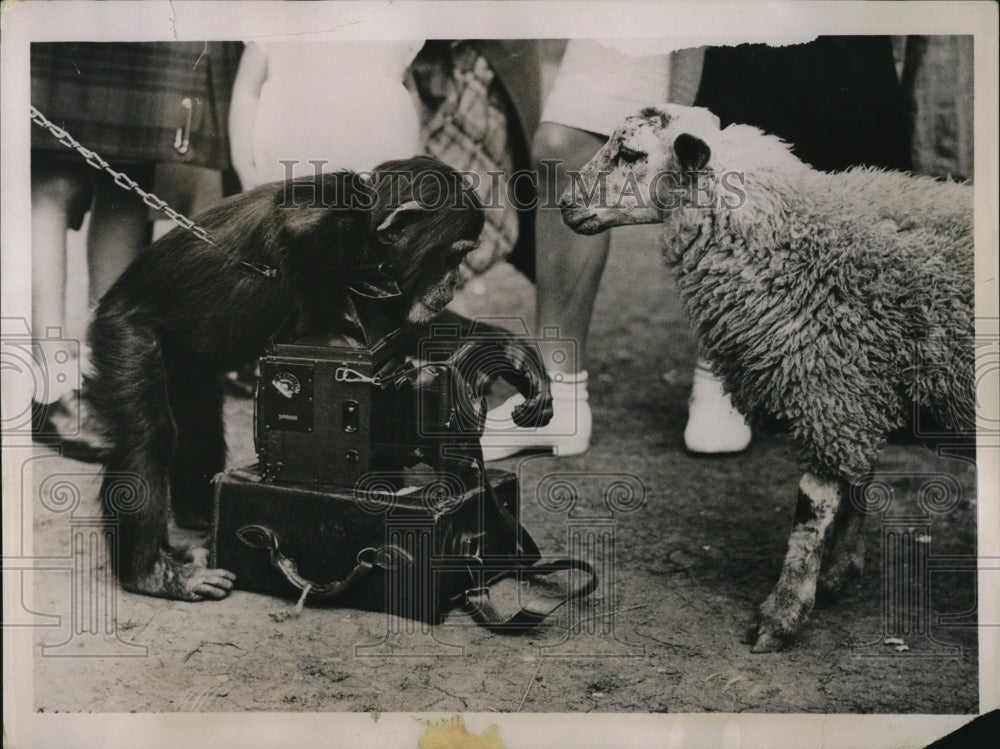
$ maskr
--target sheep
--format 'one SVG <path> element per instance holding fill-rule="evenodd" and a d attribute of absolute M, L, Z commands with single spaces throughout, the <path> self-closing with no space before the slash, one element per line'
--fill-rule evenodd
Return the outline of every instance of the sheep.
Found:
<path fill-rule="evenodd" d="M 835 595 L 849 575 L 863 571 L 862 512 L 850 502 L 850 484 L 872 470 L 890 433 L 911 424 L 917 408 L 955 437 L 974 438 L 974 327 L 972 186 L 864 167 L 833 174 L 817 171 L 795 157 L 786 143 L 744 124 L 720 129 L 718 119 L 705 109 L 664 104 L 628 118 L 559 198 L 564 222 L 577 232 L 591 234 L 622 224 L 663 223 L 663 253 L 704 351 L 737 407 L 755 423 L 784 423 L 801 448 L 802 475 L 793 525 L 779 581 L 757 610 L 744 639 L 755 653 L 776 651 L 788 645 L 813 607 L 817 593 Z"/>

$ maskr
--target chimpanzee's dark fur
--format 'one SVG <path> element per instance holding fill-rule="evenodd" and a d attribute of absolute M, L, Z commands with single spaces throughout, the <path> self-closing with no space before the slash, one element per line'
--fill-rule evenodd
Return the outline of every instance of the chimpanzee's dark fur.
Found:
<path fill-rule="evenodd" d="M 272 337 L 331 329 L 343 315 L 357 285 L 373 281 L 388 293 L 401 292 L 383 304 L 395 323 L 425 323 L 452 299 L 458 264 L 477 238 L 483 226 L 482 208 L 471 192 L 463 191 L 458 173 L 430 158 L 420 157 L 381 165 L 370 177 L 337 172 L 320 178 L 324 193 L 314 195 L 311 180 L 298 180 L 292 208 L 285 183 L 271 183 L 224 201 L 195 219 L 211 236 L 212 244 L 178 227 L 143 252 L 100 301 L 89 332 L 94 373 L 87 383 L 86 393 L 106 430 L 111 449 L 101 495 L 105 516 L 118 518 L 117 574 L 126 590 L 186 600 L 224 597 L 233 586 L 233 575 L 226 570 L 208 569 L 203 549 L 185 550 L 172 547 L 167 537 L 170 507 L 180 525 L 205 524 L 211 513 L 211 477 L 225 467 L 225 447 L 219 374 L 254 360 Z M 542 374 L 529 387 L 536 406 L 549 398 Z M 371 269 L 384 261 L 389 278 Z"/>

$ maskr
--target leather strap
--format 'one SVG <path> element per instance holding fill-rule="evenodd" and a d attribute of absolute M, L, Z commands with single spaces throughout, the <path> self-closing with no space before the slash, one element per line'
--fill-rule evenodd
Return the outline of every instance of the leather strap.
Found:
<path fill-rule="evenodd" d="M 538 625 L 567 602 L 585 597 L 595 590 L 598 582 L 596 572 L 588 562 L 571 558 L 562 558 L 546 562 L 541 562 L 523 569 L 498 575 L 491 579 L 485 586 L 472 588 L 464 592 L 464 604 L 467 611 L 477 623 L 492 631 L 503 633 L 514 633 L 523 632 Z M 522 608 L 506 620 L 498 612 L 490 599 L 489 592 L 490 586 L 502 579 L 515 576 L 519 578 L 523 575 L 534 576 L 569 570 L 577 570 L 585 572 L 589 579 L 583 584 L 560 599 L 548 599 L 536 598 L 528 601 Z"/>
<path fill-rule="evenodd" d="M 480 482 L 485 491 L 486 497 L 496 510 L 507 529 L 514 537 L 517 548 L 517 554 L 513 559 L 516 563 L 514 568 L 524 568 L 540 559 L 541 553 L 537 544 L 528 531 L 497 497 L 487 476 L 485 464 L 478 441 L 477 444 L 478 453 L 473 458 L 479 472 Z M 485 410 L 485 398 L 482 406 Z"/>
<path fill-rule="evenodd" d="M 376 566 L 385 569 L 391 569 L 399 564 L 412 562 L 414 557 L 396 545 L 386 545 L 378 548 L 370 547 L 363 549 L 358 553 L 356 565 L 344 580 L 318 583 L 309 580 L 300 574 L 295 561 L 281 553 L 279 546 L 279 538 L 276 532 L 268 526 L 261 524 L 251 524 L 240 528 L 235 532 L 241 541 L 250 547 L 269 551 L 272 565 L 279 571 L 292 586 L 314 599 L 329 601 L 336 600 L 355 588 Z"/>

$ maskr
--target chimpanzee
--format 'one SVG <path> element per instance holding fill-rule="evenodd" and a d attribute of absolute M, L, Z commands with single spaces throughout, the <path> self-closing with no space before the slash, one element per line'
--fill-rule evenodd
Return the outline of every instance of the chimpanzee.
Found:
<path fill-rule="evenodd" d="M 110 448 L 101 494 L 104 517 L 118 520 L 118 545 L 112 559 L 122 586 L 135 592 L 183 600 L 219 599 L 234 586 L 232 572 L 208 568 L 205 548 L 176 548 L 167 539 L 170 511 L 180 526 L 205 526 L 211 514 L 211 478 L 226 466 L 220 374 L 253 361 L 271 339 L 314 332 L 334 332 L 357 297 L 377 298 L 396 324 L 427 323 L 452 300 L 460 260 L 475 245 L 484 223 L 482 206 L 457 172 L 433 158 L 417 157 L 383 163 L 371 173 L 334 172 L 312 179 L 272 183 L 225 200 L 195 219 L 208 232 L 208 242 L 183 228 L 176 228 L 144 250 L 100 301 L 89 331 L 93 370 L 84 390 L 104 427 Z M 528 399 L 521 412 L 521 419 L 543 424 L 551 414 L 548 389 L 538 354 L 509 335 L 501 347 L 512 367 L 523 375 L 519 384 Z"/>

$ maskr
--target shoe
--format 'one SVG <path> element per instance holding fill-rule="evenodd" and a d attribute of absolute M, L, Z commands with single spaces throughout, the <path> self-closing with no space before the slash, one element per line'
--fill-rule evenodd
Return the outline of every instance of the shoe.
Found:
<path fill-rule="evenodd" d="M 730 398 L 724 391 L 722 384 L 712 373 L 707 363 L 699 362 L 695 369 L 689 408 L 688 421 L 684 431 L 684 441 L 686 449 L 693 453 L 711 455 L 738 453 L 746 449 L 752 440 L 752 430 L 741 413 L 734 407 Z"/>
<path fill-rule="evenodd" d="M 109 447 L 99 435 L 90 412 L 80 397 L 79 391 L 74 390 L 51 403 L 45 404 L 32 401 L 32 432 L 33 440 L 38 443 L 60 448 L 62 456 L 85 462 L 102 462 L 109 454 Z"/>
<path fill-rule="evenodd" d="M 480 441 L 485 461 L 495 461 L 529 450 L 550 450 L 558 456 L 568 456 L 581 454 L 589 448 L 592 429 L 592 418 L 586 386 L 587 376 L 586 371 L 568 376 L 555 375 L 551 384 L 553 417 L 545 427 L 523 428 L 513 424 L 512 415 L 515 408 L 526 400 L 523 395 L 517 393 L 487 413 L 484 431 Z"/>

